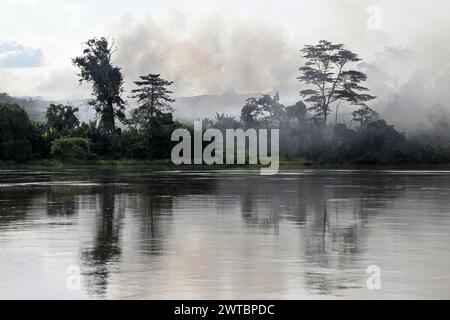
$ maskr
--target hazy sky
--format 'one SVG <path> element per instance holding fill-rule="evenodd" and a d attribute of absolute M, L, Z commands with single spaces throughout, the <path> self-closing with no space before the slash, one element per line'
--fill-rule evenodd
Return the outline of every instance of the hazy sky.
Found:
<path fill-rule="evenodd" d="M 76 71 L 69 60 L 81 52 L 81 43 L 92 36 L 109 36 L 119 48 L 113 61 L 123 68 L 127 90 L 138 75 L 159 72 L 164 77 L 175 81 L 175 96 L 222 93 L 231 90 L 239 92 L 266 92 L 278 89 L 290 96 L 298 91 L 297 70 L 302 63 L 299 51 L 303 46 L 324 39 L 345 44 L 368 63 L 359 67 L 366 69 L 372 88 L 381 97 L 388 91 L 400 91 L 419 73 L 431 82 L 429 90 L 435 90 L 435 79 L 449 78 L 450 71 L 450 20 L 448 16 L 450 5 L 446 0 L 424 1 L 413 1 L 317 0 L 282 0 L 274 1 L 256 0 L 224 1 L 198 0 L 146 1 L 140 0 L 114 1 L 0 0 L 0 92 L 5 91 L 13 95 L 41 96 L 68 99 L 88 97 L 89 86 L 78 87 Z M 443 95 L 427 104 L 446 103 L 448 89 L 444 87 L 436 92 L 424 92 L 425 97 Z"/>

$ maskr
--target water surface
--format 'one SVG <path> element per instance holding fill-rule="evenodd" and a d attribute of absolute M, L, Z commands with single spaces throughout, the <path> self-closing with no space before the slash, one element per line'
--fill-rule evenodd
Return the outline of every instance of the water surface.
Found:
<path fill-rule="evenodd" d="M 161 171 L 138 168 L 117 169 L 99 168 L 78 168 L 74 169 L 42 169 L 0 170 L 0 298 L 38 298 L 141 299 L 145 298 L 174 299 L 209 299 L 398 298 L 450 298 L 450 171 L 338 170 L 283 170 L 276 176 L 260 176 L 258 171 L 234 170 L 178 171 Z M 381 268 L 381 290 L 368 290 L 366 268 L 374 264 Z M 80 270 L 80 289 L 71 286 L 70 271 Z"/>

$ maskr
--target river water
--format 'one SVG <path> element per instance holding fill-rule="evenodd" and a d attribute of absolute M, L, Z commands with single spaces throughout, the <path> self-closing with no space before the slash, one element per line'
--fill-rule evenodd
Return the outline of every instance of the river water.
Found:
<path fill-rule="evenodd" d="M 121 169 L 87 167 L 68 169 L 25 168 L 0 171 L 0 298 L 117 299 L 333 299 L 450 298 L 450 171 L 374 170 L 282 170 L 277 176 L 260 176 L 259 171 L 239 170 L 225 170 L 181 171 L 146 169 L 135 167 Z M 375 274 L 366 273 L 370 266 L 380 271 Z M 369 284 L 379 283 L 379 289 L 366 285 L 370 277 Z"/>

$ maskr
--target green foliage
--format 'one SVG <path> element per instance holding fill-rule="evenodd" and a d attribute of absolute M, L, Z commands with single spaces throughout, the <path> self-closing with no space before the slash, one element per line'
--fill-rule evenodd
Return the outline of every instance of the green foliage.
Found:
<path fill-rule="evenodd" d="M 76 114 L 79 110 L 77 107 L 69 106 L 60 104 L 56 105 L 52 103 L 47 109 L 46 115 L 47 121 L 47 127 L 56 129 L 56 131 L 58 136 L 66 135 L 72 130 L 79 126 L 79 121 Z"/>
<path fill-rule="evenodd" d="M 35 158 L 42 159 L 49 158 L 50 156 L 51 146 L 52 142 L 56 139 L 57 135 L 56 129 L 52 127 L 48 127 L 46 123 L 37 122 L 33 122 L 33 134 L 32 141 L 33 151 Z"/>
<path fill-rule="evenodd" d="M 61 160 L 84 160 L 89 159 L 90 155 L 90 142 L 88 139 L 80 138 L 63 137 L 53 141 L 51 148 L 51 156 L 56 159 Z"/>
<path fill-rule="evenodd" d="M 117 138 L 114 143 L 117 154 L 116 158 L 125 159 L 130 159 L 147 160 L 151 159 L 151 153 L 150 146 L 147 142 L 146 138 L 142 131 L 132 128 L 126 131 L 122 131 L 121 136 L 117 136 Z"/>
<path fill-rule="evenodd" d="M 171 137 L 172 132 L 177 128 L 183 127 L 181 124 L 173 120 L 173 115 L 170 113 L 159 113 L 157 117 L 154 117 L 150 127 L 145 130 L 144 134 L 147 138 L 150 143 L 151 153 L 151 159 L 170 159 L 170 155 L 172 146 Z"/>
<path fill-rule="evenodd" d="M 33 158 L 32 142 L 33 130 L 32 124 L 26 112 L 17 104 L 5 103 L 0 103 L 0 160 L 7 161 L 25 162 Z"/>

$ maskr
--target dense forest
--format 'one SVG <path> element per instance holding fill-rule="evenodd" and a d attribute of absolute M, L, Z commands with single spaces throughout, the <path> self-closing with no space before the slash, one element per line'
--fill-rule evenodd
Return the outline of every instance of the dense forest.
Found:
<path fill-rule="evenodd" d="M 294 104 L 286 106 L 281 103 L 279 94 L 264 94 L 243 101 L 240 118 L 218 113 L 214 119 L 203 119 L 203 129 L 214 128 L 221 130 L 241 128 L 245 130 L 251 128 L 280 129 L 280 155 L 282 159 L 295 160 L 301 159 L 313 164 L 349 165 L 399 165 L 450 164 L 450 141 L 431 135 L 423 135 L 419 138 L 408 139 L 385 121 L 369 105 L 375 98 L 364 85 L 366 74 L 351 68 L 360 58 L 342 45 L 320 40 L 317 45 L 307 45 L 301 51 L 305 64 L 299 68 L 298 80 L 306 89 L 300 91 L 301 100 Z M 144 74 L 137 80 L 129 98 L 136 102 L 138 106 L 127 112 L 123 85 L 124 79 L 120 67 L 114 65 L 111 59 L 115 49 L 106 38 L 94 39 L 86 41 L 81 55 L 71 60 L 79 70 L 79 81 L 92 85 L 92 98 L 88 103 L 96 111 L 96 117 L 88 122 L 80 122 L 77 114 L 79 107 L 54 103 L 48 106 L 45 120 L 33 122 L 23 106 L 13 102 L 0 102 L 0 161 L 4 163 L 22 163 L 34 160 L 53 159 L 68 161 L 107 159 L 169 160 L 172 147 L 171 134 L 177 127 L 192 130 L 192 124 L 182 123 L 174 118 L 172 82 L 164 79 L 158 74 Z M 338 122 L 338 112 L 341 105 L 353 106 L 351 127 Z"/>

